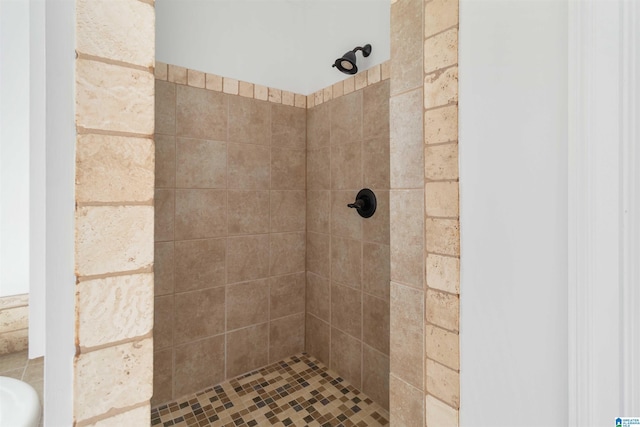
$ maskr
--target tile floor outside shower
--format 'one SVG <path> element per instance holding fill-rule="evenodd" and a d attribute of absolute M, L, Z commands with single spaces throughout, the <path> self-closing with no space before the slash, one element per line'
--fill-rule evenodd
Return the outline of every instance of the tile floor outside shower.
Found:
<path fill-rule="evenodd" d="M 160 427 L 171 426 L 234 426 L 296 426 L 349 427 L 385 426 L 389 424 L 388 412 L 319 361 L 303 352 L 283 360 L 170 403 L 161 405 L 151 410 L 151 425 Z"/>

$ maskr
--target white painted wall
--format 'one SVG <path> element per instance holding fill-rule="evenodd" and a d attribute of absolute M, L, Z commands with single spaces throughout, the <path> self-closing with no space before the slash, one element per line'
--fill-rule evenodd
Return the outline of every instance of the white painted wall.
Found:
<path fill-rule="evenodd" d="M 1 0 L 0 5 L 0 297 L 10 295 L 24 294 L 29 292 L 29 0 Z"/>
<path fill-rule="evenodd" d="M 303 94 L 309 94 L 348 77 L 331 67 L 336 58 L 355 47 L 368 43 L 372 45 L 372 53 L 366 60 L 358 53 L 358 67 L 362 70 L 388 60 L 390 56 L 390 0 L 156 0 L 156 59 L 163 62 Z"/>
<path fill-rule="evenodd" d="M 75 98 L 74 73 L 75 50 L 75 0 L 47 0 L 45 8 L 46 54 L 46 221 L 46 281 L 47 285 L 46 306 L 46 349 L 44 390 L 45 412 L 45 427 L 69 426 L 73 424 L 72 401 L 75 313 L 74 234 L 74 204 L 75 146 L 75 116 L 74 112 Z"/>
<path fill-rule="evenodd" d="M 566 426 L 568 422 L 567 223 L 567 36 L 567 1 L 460 0 L 460 175 L 461 197 L 461 426 Z"/>

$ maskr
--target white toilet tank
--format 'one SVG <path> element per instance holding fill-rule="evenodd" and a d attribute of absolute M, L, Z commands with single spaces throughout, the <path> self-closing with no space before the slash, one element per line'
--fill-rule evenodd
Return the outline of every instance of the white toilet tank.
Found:
<path fill-rule="evenodd" d="M 37 427 L 41 416 L 41 408 L 39 398 L 37 392 L 27 383 L 12 378 L 0 376 L 0 427 Z"/>

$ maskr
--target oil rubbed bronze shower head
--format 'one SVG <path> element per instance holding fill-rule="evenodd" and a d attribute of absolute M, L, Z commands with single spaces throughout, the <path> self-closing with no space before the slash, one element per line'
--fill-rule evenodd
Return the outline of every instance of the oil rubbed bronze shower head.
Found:
<path fill-rule="evenodd" d="M 336 67 L 340 71 L 346 74 L 356 74 L 358 70 L 356 63 L 356 52 L 361 50 L 364 57 L 368 57 L 370 55 L 372 48 L 370 44 L 366 44 L 365 46 L 361 47 L 357 47 L 352 50 L 347 52 L 340 58 L 336 59 L 332 67 Z"/>

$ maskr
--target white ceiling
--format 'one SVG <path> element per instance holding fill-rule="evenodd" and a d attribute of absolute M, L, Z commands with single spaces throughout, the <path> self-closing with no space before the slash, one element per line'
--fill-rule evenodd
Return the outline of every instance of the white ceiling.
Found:
<path fill-rule="evenodd" d="M 336 58 L 355 47 L 369 43 L 374 48 L 367 59 L 357 54 L 358 69 L 363 70 L 390 59 L 390 0 L 156 0 L 156 57 L 159 61 L 302 94 L 309 94 L 349 77 L 331 67 Z"/>

